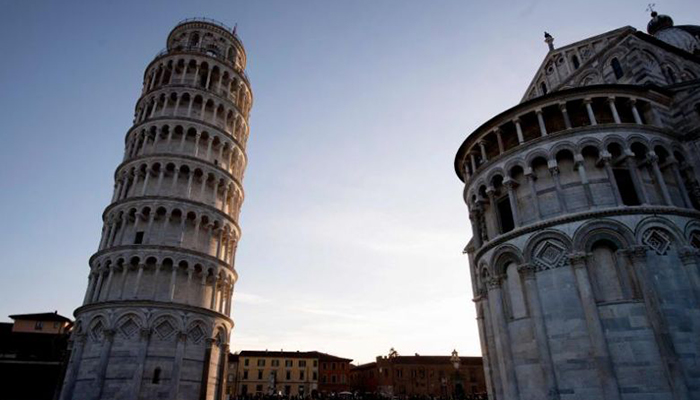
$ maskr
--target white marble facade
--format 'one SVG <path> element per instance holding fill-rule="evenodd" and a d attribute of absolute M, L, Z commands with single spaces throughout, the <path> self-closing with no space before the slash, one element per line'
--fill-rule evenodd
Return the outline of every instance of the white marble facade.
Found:
<path fill-rule="evenodd" d="M 675 27 L 669 17 L 654 14 L 647 35 L 628 26 L 557 49 L 552 46 L 520 104 L 499 114 L 470 134 L 458 151 L 454 168 L 464 184 L 464 199 L 469 207 L 473 236 L 467 248 L 490 399 L 503 400 L 582 399 L 700 400 L 700 188 L 696 171 L 700 171 L 700 26 Z"/>
<path fill-rule="evenodd" d="M 158 54 L 145 70 L 143 91 L 137 103 L 133 125 L 126 135 L 124 161 L 116 168 L 113 200 L 103 213 L 104 226 L 98 250 L 90 259 L 90 272 L 84 304 L 75 311 L 76 323 L 72 338 L 72 350 L 61 393 L 61 400 L 114 399 L 223 399 L 229 338 L 233 325 L 231 318 L 231 298 L 237 276 L 234 266 L 235 252 L 241 234 L 238 219 L 243 199 L 242 179 L 247 160 L 245 148 L 249 133 L 248 116 L 253 101 L 250 85 L 244 72 L 246 57 L 242 43 L 231 29 L 215 21 L 194 19 L 180 22 L 169 34 L 166 49 Z"/>

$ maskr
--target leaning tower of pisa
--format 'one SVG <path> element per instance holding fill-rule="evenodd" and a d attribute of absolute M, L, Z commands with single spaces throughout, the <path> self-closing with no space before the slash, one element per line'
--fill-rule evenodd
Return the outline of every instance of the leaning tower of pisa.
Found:
<path fill-rule="evenodd" d="M 247 162 L 245 148 L 249 133 L 248 118 L 252 102 L 252 92 L 245 72 L 246 56 L 242 43 L 233 30 L 220 23 L 205 19 L 191 19 L 180 22 L 168 35 L 167 45 L 146 68 L 142 93 L 136 104 L 133 127 L 126 133 L 124 157 L 116 170 L 113 199 L 103 213 L 104 226 L 98 250 L 91 258 L 88 285 L 83 305 L 75 311 L 76 325 L 72 339 L 72 349 L 60 399 L 222 399 L 229 335 L 232 329 L 231 299 L 237 275 L 234 265 L 235 254 L 241 231 L 237 221 L 243 199 L 242 177 Z"/>
<path fill-rule="evenodd" d="M 700 400 L 700 159 L 700 26 L 674 24 L 670 17 L 653 13 L 646 33 L 627 26 L 557 48 L 551 35 L 544 34 L 549 50 L 520 103 L 496 115 L 468 135 L 456 154 L 455 169 L 464 186 L 463 197 L 468 206 L 473 236 L 465 250 L 468 255 L 488 388 L 491 400 L 627 399 Z"/>

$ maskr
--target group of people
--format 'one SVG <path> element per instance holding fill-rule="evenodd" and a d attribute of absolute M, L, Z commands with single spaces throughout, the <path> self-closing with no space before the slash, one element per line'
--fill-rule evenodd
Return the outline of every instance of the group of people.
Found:
<path fill-rule="evenodd" d="M 330 394 L 322 393 L 304 396 L 300 395 L 266 394 L 259 393 L 236 396 L 229 396 L 227 400 L 488 400 L 488 395 L 485 393 L 467 393 L 452 397 L 418 396 L 387 396 L 376 393 L 364 393 L 366 394 L 341 392 L 341 394 L 331 393 Z"/>

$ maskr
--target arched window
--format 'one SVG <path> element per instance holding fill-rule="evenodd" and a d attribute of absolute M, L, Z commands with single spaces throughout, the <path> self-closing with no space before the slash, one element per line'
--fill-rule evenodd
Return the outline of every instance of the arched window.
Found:
<path fill-rule="evenodd" d="M 615 75 L 616 79 L 618 80 L 624 76 L 624 72 L 620 63 L 618 59 L 614 57 L 611 61 L 611 66 Z"/>
<path fill-rule="evenodd" d="M 541 82 L 540 84 L 540 88 L 542 93 L 542 95 L 546 95 L 548 92 L 548 90 L 545 82 Z"/>
<path fill-rule="evenodd" d="M 161 369 L 160 367 L 156 367 L 153 374 L 152 381 L 153 384 L 160 384 L 161 373 Z"/>
<path fill-rule="evenodd" d="M 516 264 L 511 262 L 506 267 L 506 288 L 508 295 L 508 301 L 510 316 L 514 319 L 522 318 L 527 316 L 527 309 L 523 292 L 522 282 Z"/>
<path fill-rule="evenodd" d="M 580 66 L 580 62 L 577 56 L 575 55 L 573 55 L 571 59 L 572 63 L 573 63 L 574 69 L 578 69 Z"/>

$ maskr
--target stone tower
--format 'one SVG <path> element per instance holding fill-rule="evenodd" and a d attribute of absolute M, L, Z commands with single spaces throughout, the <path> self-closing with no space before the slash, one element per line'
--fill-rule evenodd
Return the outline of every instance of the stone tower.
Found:
<path fill-rule="evenodd" d="M 246 55 L 241 41 L 231 29 L 220 23 L 205 19 L 191 19 L 180 22 L 168 35 L 167 45 L 146 68 L 142 94 L 137 102 L 134 123 L 126 135 L 123 162 L 116 168 L 113 200 L 103 213 L 104 225 L 98 251 L 90 259 L 89 282 L 83 305 L 75 311 L 76 325 L 72 339 L 72 350 L 60 399 L 222 399 L 229 335 L 233 327 L 231 317 L 231 298 L 237 274 L 234 268 L 235 251 L 241 233 L 238 222 L 243 196 L 242 179 L 246 161 L 245 148 L 249 133 L 248 120 L 253 95 L 245 72 Z"/>
<path fill-rule="evenodd" d="M 700 26 L 674 26 L 672 18 L 654 13 L 646 34 L 627 26 L 556 49 L 552 35 L 545 35 L 549 50 L 521 103 L 491 118 L 467 137 L 456 155 L 455 170 L 464 184 L 463 198 L 468 205 L 473 237 L 467 248 L 490 399 L 505 400 L 574 399 L 700 399 L 700 278 L 698 249 L 700 244 L 700 188 L 697 181 L 700 159 Z"/>

